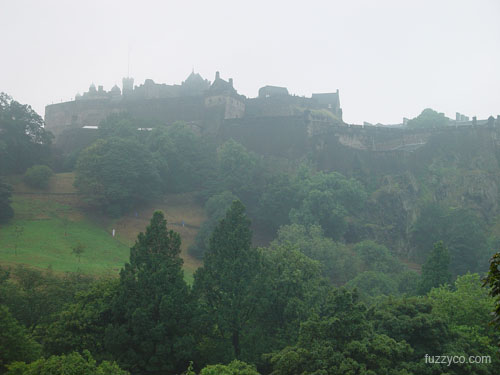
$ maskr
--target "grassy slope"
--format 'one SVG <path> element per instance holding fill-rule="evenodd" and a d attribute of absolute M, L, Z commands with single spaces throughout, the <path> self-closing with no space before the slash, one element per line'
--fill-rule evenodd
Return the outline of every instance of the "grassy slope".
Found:
<path fill-rule="evenodd" d="M 0 264 L 24 264 L 41 268 L 51 267 L 58 272 L 81 270 L 86 273 L 96 274 L 117 273 L 129 255 L 129 249 L 139 232 L 144 230 L 155 208 L 165 211 L 169 228 L 179 232 L 182 238 L 182 255 L 185 261 L 186 279 L 191 280 L 195 269 L 200 265 L 198 261 L 188 256 L 186 250 L 193 241 L 199 226 L 204 219 L 202 208 L 195 203 L 191 194 L 168 195 L 161 201 L 146 207 L 142 207 L 135 212 L 113 221 L 104 217 L 85 214 L 84 206 L 78 197 L 72 185 L 74 177 L 71 173 L 54 175 L 47 191 L 38 191 L 29 188 L 22 183 L 19 177 L 14 177 L 10 180 L 14 187 L 13 206 L 16 215 L 9 225 L 0 227 Z M 80 261 L 71 252 L 71 248 L 80 242 L 86 247 Z M 116 238 L 111 237 L 112 228 L 116 229 Z M 183 219 L 186 225 L 182 226 Z"/>

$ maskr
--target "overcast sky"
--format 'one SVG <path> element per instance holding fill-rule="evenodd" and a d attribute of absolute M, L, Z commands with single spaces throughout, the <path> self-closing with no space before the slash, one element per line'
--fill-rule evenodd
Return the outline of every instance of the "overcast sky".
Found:
<path fill-rule="evenodd" d="M 338 89 L 346 123 L 399 123 L 403 116 L 412 118 L 429 106 L 454 118 L 456 111 L 480 118 L 500 114 L 500 0 L 453 0 L 279 1 L 217 1 L 104 1 L 0 0 L 0 33 L 2 37 L 0 65 L 0 91 L 6 92 L 22 103 L 30 104 L 43 116 L 45 104 L 70 100 L 79 92 L 87 91 L 92 82 L 108 90 L 127 74 L 130 51 L 130 74 L 138 85 L 148 77 L 159 83 L 181 83 L 193 69 L 212 81 L 217 70 L 224 79 L 232 77 L 237 91 L 249 97 L 256 97 L 259 87 L 266 85 L 286 86 L 292 94 L 309 96 L 314 92 L 333 92 Z"/>

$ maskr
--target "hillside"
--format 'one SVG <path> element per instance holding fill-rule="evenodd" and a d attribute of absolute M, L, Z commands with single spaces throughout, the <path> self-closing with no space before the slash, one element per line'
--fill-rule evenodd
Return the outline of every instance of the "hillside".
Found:
<path fill-rule="evenodd" d="M 147 207 L 142 207 L 135 212 L 115 220 L 89 212 L 77 194 L 73 186 L 74 175 L 70 173 L 62 173 L 52 176 L 48 189 L 44 191 L 31 189 L 22 182 L 20 175 L 9 178 L 14 188 L 13 205 L 15 217 L 9 224 L 0 227 L 0 264 L 12 265 L 21 264 L 42 268 L 51 267 L 55 272 L 77 271 L 98 275 L 118 272 L 124 263 L 128 260 L 129 250 L 139 232 L 144 230 L 155 209 L 164 211 L 169 228 L 179 232 L 182 238 L 182 255 L 187 278 L 191 280 L 193 271 L 201 264 L 187 254 L 187 249 L 192 242 L 204 217 L 203 210 L 195 201 L 191 194 L 179 194 L 167 195 L 160 201 Z M 81 243 L 85 248 L 80 260 L 72 253 L 72 248 Z M 117 236 L 111 236 L 114 228 Z"/>

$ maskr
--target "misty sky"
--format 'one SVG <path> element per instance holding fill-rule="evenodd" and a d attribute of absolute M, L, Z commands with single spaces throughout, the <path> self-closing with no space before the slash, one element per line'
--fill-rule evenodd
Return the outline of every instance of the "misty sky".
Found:
<path fill-rule="evenodd" d="M 237 1 L 94 1 L 0 0 L 0 32 L 2 36 L 0 66 L 0 91 L 6 92 L 22 103 L 30 104 L 43 116 L 45 104 L 71 100 L 77 92 L 85 92 L 92 82 L 109 90 L 116 82 L 121 88 L 121 78 L 127 75 L 129 50 L 130 54 L 130 74 L 138 85 L 148 77 L 159 83 L 181 83 L 193 69 L 212 81 L 217 70 L 225 80 L 232 76 L 237 92 L 253 98 L 263 85 L 286 86 L 292 94 L 309 96 L 313 92 L 334 92 L 338 87 L 346 123 L 399 123 L 403 116 L 412 118 L 428 106 L 454 118 L 456 111 L 480 118 L 500 114 L 500 0 L 338 1 Z"/>

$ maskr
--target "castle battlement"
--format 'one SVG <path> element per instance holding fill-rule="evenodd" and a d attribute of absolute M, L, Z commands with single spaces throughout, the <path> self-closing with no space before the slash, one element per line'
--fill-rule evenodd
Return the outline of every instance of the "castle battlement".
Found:
<path fill-rule="evenodd" d="M 184 121 L 198 126 L 202 132 L 217 132 L 223 121 L 248 117 L 285 116 L 296 116 L 308 111 L 331 122 L 342 123 L 342 115 L 338 89 L 335 93 L 313 94 L 312 98 L 307 98 L 290 95 L 285 87 L 265 86 L 259 90 L 259 97 L 250 99 L 238 93 L 231 77 L 226 82 L 217 71 L 213 83 L 193 71 L 182 83 L 172 85 L 155 83 L 152 79 L 146 79 L 144 83 L 134 86 L 134 79 L 128 76 L 122 79 L 122 89 L 115 85 L 108 92 L 101 86 L 96 87 L 93 83 L 87 92 L 76 95 L 75 100 L 46 106 L 45 113 L 46 128 L 57 136 L 67 129 L 87 127 L 95 128 L 112 113 L 129 112 L 132 116 L 146 118 L 162 124 L 168 124 L 178 121 Z"/>

